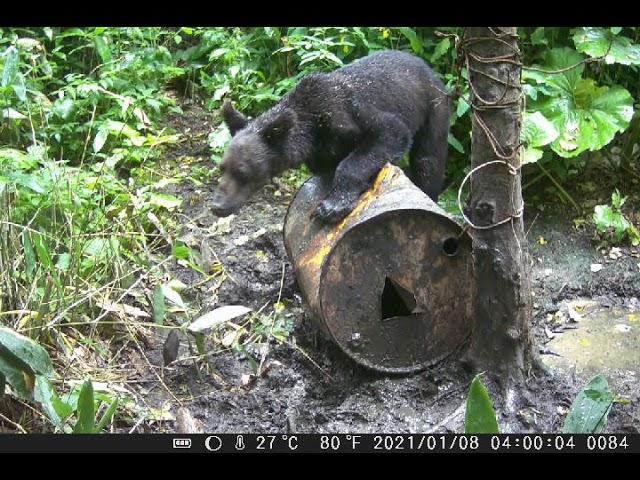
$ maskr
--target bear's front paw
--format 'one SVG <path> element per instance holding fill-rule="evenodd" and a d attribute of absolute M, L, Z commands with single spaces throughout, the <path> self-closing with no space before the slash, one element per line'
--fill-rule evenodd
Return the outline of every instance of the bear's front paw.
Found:
<path fill-rule="evenodd" d="M 340 202 L 336 202 L 331 200 L 323 200 L 318 206 L 311 216 L 312 220 L 317 218 L 326 223 L 335 223 L 345 218 L 352 210 L 354 206 L 353 202 L 344 201 Z"/>

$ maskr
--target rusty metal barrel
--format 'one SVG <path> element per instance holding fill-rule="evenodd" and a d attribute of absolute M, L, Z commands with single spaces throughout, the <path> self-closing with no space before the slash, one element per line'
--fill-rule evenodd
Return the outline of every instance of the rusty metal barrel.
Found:
<path fill-rule="evenodd" d="M 380 372 L 407 373 L 419 371 L 443 359 L 458 349 L 469 336 L 471 329 L 471 306 L 473 282 L 470 238 L 454 220 L 409 180 L 398 167 L 387 165 L 381 171 L 370 189 L 362 194 L 355 209 L 339 224 L 327 225 L 309 218 L 331 187 L 330 180 L 315 176 L 304 184 L 293 199 L 286 216 L 284 227 L 284 243 L 304 299 L 315 322 L 323 333 L 336 343 L 347 355 L 360 364 Z"/>

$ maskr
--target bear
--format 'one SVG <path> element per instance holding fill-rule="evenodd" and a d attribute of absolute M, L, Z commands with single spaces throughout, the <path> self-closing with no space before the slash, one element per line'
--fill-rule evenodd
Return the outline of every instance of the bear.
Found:
<path fill-rule="evenodd" d="M 387 162 L 397 164 L 405 153 L 409 151 L 410 179 L 435 202 L 443 186 L 448 147 L 450 101 L 444 85 L 423 59 L 411 54 L 393 50 L 373 53 L 331 72 L 307 74 L 273 108 L 250 120 L 225 99 L 222 109 L 222 116 L 232 136 L 220 166 L 221 178 L 213 197 L 212 212 L 219 216 L 226 216 L 236 211 L 258 190 L 284 170 L 306 164 L 313 175 L 330 175 L 331 189 L 311 216 L 327 223 L 335 223 L 347 216 L 354 209 L 360 195 L 370 187 L 379 172 Z"/>

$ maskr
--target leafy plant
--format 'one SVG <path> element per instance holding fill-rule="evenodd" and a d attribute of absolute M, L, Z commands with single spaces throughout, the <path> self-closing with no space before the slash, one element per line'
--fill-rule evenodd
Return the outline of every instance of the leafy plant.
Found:
<path fill-rule="evenodd" d="M 629 238 L 630 242 L 635 246 L 640 245 L 640 233 L 636 227 L 626 218 L 622 211 L 622 207 L 626 201 L 628 197 L 623 197 L 617 189 L 612 193 L 611 200 L 611 205 L 608 204 L 595 206 L 592 219 L 596 228 L 596 231 L 602 235 L 607 242 L 614 244 L 620 244 L 625 238 Z"/>
<path fill-rule="evenodd" d="M 603 28 L 595 27 L 582 27 L 575 32 L 573 39 L 577 51 L 584 53 L 592 57 L 604 57 L 606 64 L 618 63 L 626 65 L 636 65 L 640 64 L 640 45 L 636 44 L 629 38 L 620 34 L 622 27 Z"/>
<path fill-rule="evenodd" d="M 465 433 L 499 433 L 499 429 L 496 417 L 491 400 L 486 390 L 480 380 L 480 375 L 476 375 L 471 384 L 467 400 L 465 415 Z"/>
<path fill-rule="evenodd" d="M 549 74 L 537 71 L 524 71 L 523 78 L 529 81 L 532 88 L 527 90 L 530 100 L 528 109 L 538 111 L 551 122 L 559 134 L 551 144 L 552 150 L 560 156 L 567 158 L 574 157 L 585 151 L 595 151 L 607 145 L 614 137 L 616 133 L 624 131 L 628 126 L 633 114 L 633 99 L 627 90 L 619 86 L 599 86 L 592 78 L 583 78 L 584 66 L 584 57 L 574 50 L 567 47 L 551 49 L 545 57 L 544 69 L 554 71 Z"/>
<path fill-rule="evenodd" d="M 12 329 L 5 327 L 0 327 L 0 383 L 3 387 L 0 393 L 0 397 L 4 392 L 4 388 L 7 384 L 16 396 L 25 400 L 34 400 L 34 390 L 39 381 L 52 378 L 54 373 L 50 358 L 46 350 L 35 341 L 16 332 Z"/>
<path fill-rule="evenodd" d="M 614 401 L 614 395 L 610 390 L 607 381 L 602 375 L 598 375 L 591 380 L 578 394 L 571 407 L 571 409 L 565 420 L 563 429 L 563 433 L 601 433 L 606 425 L 607 417 L 612 405 Z"/>
<path fill-rule="evenodd" d="M 108 423 L 115 415 L 119 402 L 118 398 L 113 398 L 109 395 L 102 393 L 95 393 L 92 381 L 88 379 L 74 388 L 67 394 L 59 397 L 50 383 L 42 380 L 37 387 L 36 400 L 40 402 L 48 417 L 61 432 L 74 434 L 89 433 L 93 434 L 102 432 Z M 104 411 L 96 423 L 96 415 L 104 404 Z"/>
<path fill-rule="evenodd" d="M 100 433 L 113 416 L 117 408 L 118 402 L 117 398 L 111 402 L 98 422 L 96 424 L 95 407 L 95 397 L 92 382 L 88 380 L 83 383 L 78 397 L 77 404 L 77 421 L 72 433 Z"/>
<path fill-rule="evenodd" d="M 559 134 L 554 125 L 539 112 L 530 113 L 525 111 L 523 114 L 523 125 L 521 131 L 521 138 L 525 145 L 523 157 L 521 160 L 522 164 L 532 163 L 537 161 L 543 156 L 543 152 L 542 148 L 556 140 Z"/>

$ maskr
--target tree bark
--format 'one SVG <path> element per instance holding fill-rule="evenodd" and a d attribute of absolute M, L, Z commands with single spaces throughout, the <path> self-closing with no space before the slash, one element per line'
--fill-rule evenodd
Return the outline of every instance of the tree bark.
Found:
<path fill-rule="evenodd" d="M 532 341 L 530 333 L 531 299 L 529 272 L 530 266 L 523 224 L 519 146 L 520 142 L 521 118 L 520 58 L 515 27 L 475 27 L 466 29 L 462 43 L 463 64 L 468 70 L 471 89 L 472 135 L 471 159 L 473 172 L 470 179 L 471 193 L 465 209 L 472 223 L 474 265 L 477 285 L 474 304 L 474 330 L 467 358 L 475 369 L 488 371 L 504 389 L 522 385 L 532 360 Z"/>

